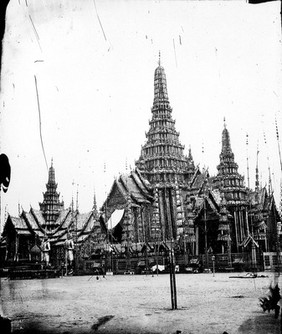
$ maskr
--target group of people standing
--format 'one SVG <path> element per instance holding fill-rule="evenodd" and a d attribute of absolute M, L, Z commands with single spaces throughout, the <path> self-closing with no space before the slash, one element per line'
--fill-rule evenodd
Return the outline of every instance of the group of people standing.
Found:
<path fill-rule="evenodd" d="M 73 268 L 73 266 L 74 254 L 73 256 L 74 250 L 74 242 L 72 236 L 70 232 L 67 233 L 67 238 L 64 244 L 65 252 L 65 267 L 69 268 L 70 272 Z M 45 235 L 41 245 L 42 254 L 42 258 L 41 259 L 44 263 L 46 267 L 50 266 L 50 255 L 51 245 L 48 237 L 46 233 Z"/>

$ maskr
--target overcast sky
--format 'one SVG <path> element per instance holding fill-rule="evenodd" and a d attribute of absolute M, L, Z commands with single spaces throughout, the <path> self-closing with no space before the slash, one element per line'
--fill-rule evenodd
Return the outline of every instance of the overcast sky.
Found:
<path fill-rule="evenodd" d="M 78 189 L 79 208 L 82 213 L 92 209 L 94 190 L 99 208 L 109 191 L 114 178 L 134 167 L 134 161 L 139 158 L 141 147 L 145 142 L 145 133 L 149 128 L 153 98 L 153 78 L 160 50 L 162 65 L 166 72 L 169 97 L 180 138 L 187 155 L 190 144 L 195 163 L 208 167 L 211 174 L 215 174 L 221 148 L 221 137 L 224 116 L 231 138 L 231 144 L 240 173 L 246 177 L 247 148 L 245 133 L 249 133 L 250 186 L 254 187 L 257 142 L 259 141 L 259 163 L 261 184 L 266 184 L 268 177 L 268 158 L 275 188 L 276 199 L 279 199 L 280 168 L 275 129 L 275 116 L 281 133 L 282 129 L 281 102 L 281 31 L 280 1 L 251 6 L 244 1 L 129 1 L 57 0 L 11 0 L 7 12 L 1 84 L 1 152 L 8 154 L 12 169 L 12 178 L 8 192 L 2 195 L 2 214 L 5 208 L 13 215 L 17 215 L 18 203 L 26 210 L 39 208 L 38 202 L 42 202 L 48 176 L 40 138 L 39 115 L 35 82 L 36 76 L 41 115 L 42 136 L 48 167 L 53 157 L 58 189 L 66 205 L 69 206 Z"/>

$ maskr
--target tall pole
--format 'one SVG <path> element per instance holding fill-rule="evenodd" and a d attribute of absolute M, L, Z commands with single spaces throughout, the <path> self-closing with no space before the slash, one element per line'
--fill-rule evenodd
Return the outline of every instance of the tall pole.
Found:
<path fill-rule="evenodd" d="M 280 166 L 280 214 L 282 210 L 282 164 L 281 151 L 280 147 L 279 132 L 278 127 L 277 120 L 275 117 L 276 134 L 278 149 L 279 158 Z M 281 8 L 282 6 L 282 1 L 281 3 Z"/>
<path fill-rule="evenodd" d="M 278 149 L 279 158 L 280 166 L 280 214 L 281 216 L 282 206 L 282 162 L 281 153 L 279 136 L 279 132 L 278 127 L 277 120 L 275 117 L 276 134 Z M 276 221 L 276 226 L 277 232 L 276 230 L 277 240 L 277 265 L 278 263 L 277 270 L 277 281 L 280 274 L 280 235 L 279 233 L 280 227 L 278 224 L 276 214 L 274 208 L 273 208 Z M 281 3 L 281 10 L 282 8 L 282 1 Z M 278 285 L 278 280 L 277 283 Z"/>
<path fill-rule="evenodd" d="M 77 224 L 78 208 L 78 185 L 77 183 L 76 206 L 76 215 L 75 220 L 76 228 L 75 226 L 76 231 L 76 235 L 75 250 L 75 273 L 78 274 L 78 229 Z"/>
<path fill-rule="evenodd" d="M 68 270 L 68 265 L 67 261 L 68 263 L 67 254 L 67 248 L 65 248 L 65 263 L 66 271 L 65 276 L 67 276 Z"/>
<path fill-rule="evenodd" d="M 247 150 L 246 148 L 247 160 L 247 182 L 248 188 L 250 188 L 250 184 L 249 171 L 249 161 L 248 146 L 248 132 L 246 135 L 246 146 Z"/>
<path fill-rule="evenodd" d="M 172 308 L 173 310 L 177 309 L 177 298 L 176 285 L 175 272 L 174 253 L 172 245 L 172 240 L 171 238 L 170 256 L 170 282 L 171 296 L 171 300 Z"/>
<path fill-rule="evenodd" d="M 1 237 L 2 229 L 2 202 L 1 197 L 2 193 L 1 195 L 2 189 L 2 184 L 0 184 L 0 235 Z"/>
<path fill-rule="evenodd" d="M 158 229 L 157 244 L 157 259 L 156 257 L 157 261 L 156 260 L 157 269 L 156 267 L 157 272 L 157 276 L 158 276 L 159 268 L 159 264 L 158 266 L 159 262 L 159 231 Z"/>
<path fill-rule="evenodd" d="M 209 269 L 208 251 L 207 250 L 207 223 L 206 206 L 206 194 L 204 197 L 204 226 L 205 242 L 205 253 L 206 261 L 206 265 Z"/>

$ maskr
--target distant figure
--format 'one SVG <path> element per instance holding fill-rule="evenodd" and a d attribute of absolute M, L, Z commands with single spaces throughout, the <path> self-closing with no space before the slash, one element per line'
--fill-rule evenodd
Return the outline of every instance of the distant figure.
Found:
<path fill-rule="evenodd" d="M 73 264 L 74 255 L 73 257 L 74 248 L 74 243 L 72 237 L 70 233 L 68 233 L 67 236 L 67 238 L 65 242 L 66 259 L 66 263 L 72 270 Z"/>
<path fill-rule="evenodd" d="M 44 236 L 44 239 L 42 245 L 43 260 L 47 268 L 47 266 L 49 266 L 50 257 L 49 255 L 50 249 L 51 249 L 49 240 L 47 236 Z"/>

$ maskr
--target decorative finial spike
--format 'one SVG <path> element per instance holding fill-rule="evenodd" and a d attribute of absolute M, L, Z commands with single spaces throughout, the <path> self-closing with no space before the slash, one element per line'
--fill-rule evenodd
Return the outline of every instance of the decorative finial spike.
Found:
<path fill-rule="evenodd" d="M 159 57 L 158 64 L 160 67 L 161 62 L 160 58 L 161 60 L 161 52 L 159 50 Z"/>
<path fill-rule="evenodd" d="M 97 204 L 96 197 L 95 188 L 94 190 L 93 204 L 93 207 L 96 211 L 97 208 Z"/>
<path fill-rule="evenodd" d="M 224 122 L 224 127 L 226 130 L 226 120 L 225 115 L 223 120 Z"/>
<path fill-rule="evenodd" d="M 76 211 L 78 211 L 78 189 L 79 185 L 77 183 L 77 187 L 76 200 Z"/>

